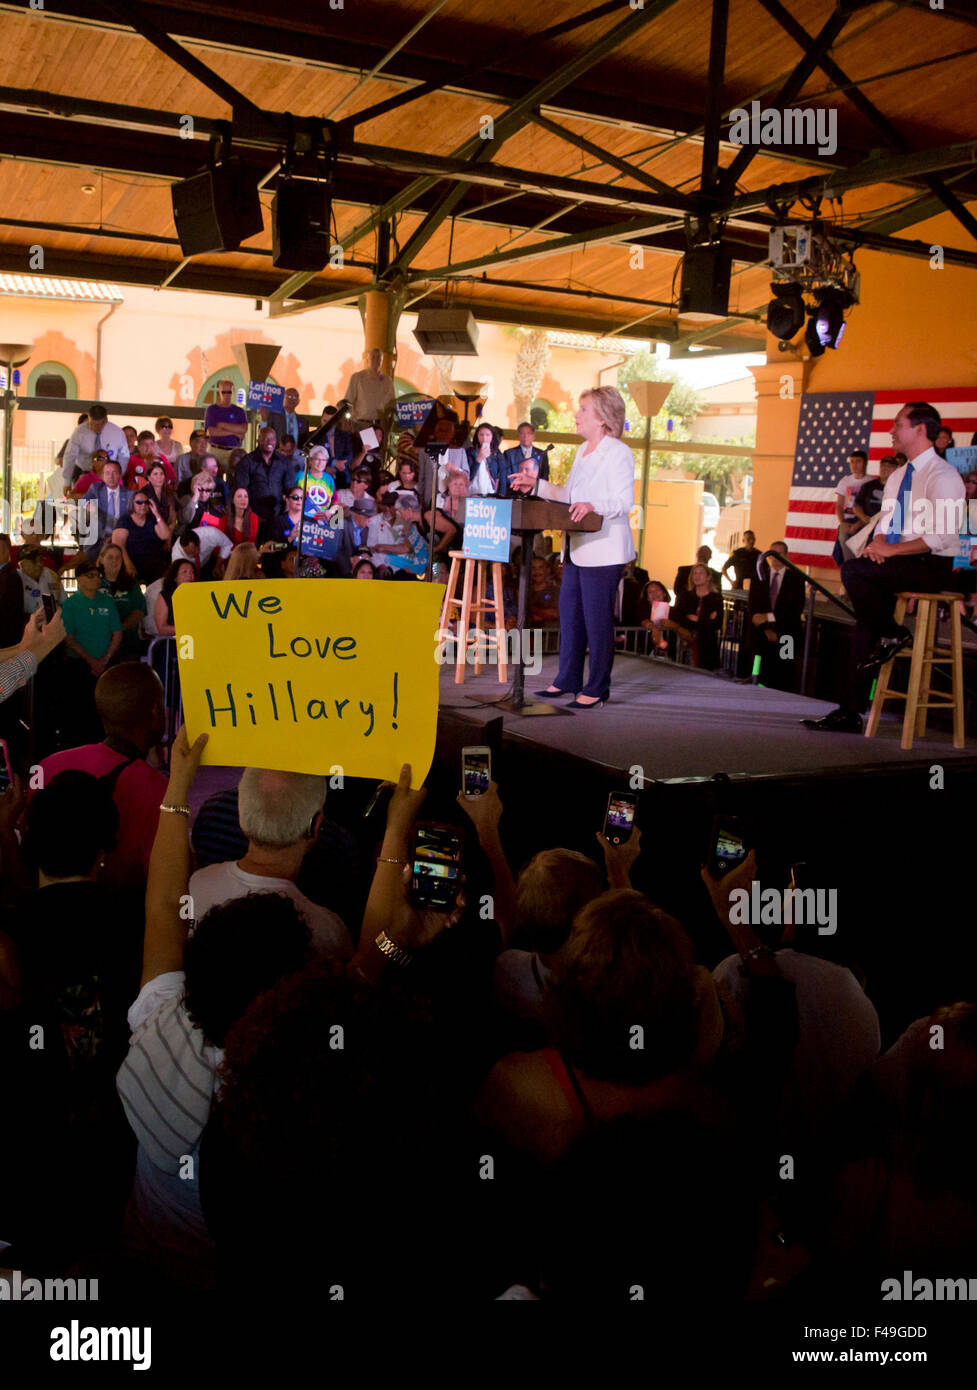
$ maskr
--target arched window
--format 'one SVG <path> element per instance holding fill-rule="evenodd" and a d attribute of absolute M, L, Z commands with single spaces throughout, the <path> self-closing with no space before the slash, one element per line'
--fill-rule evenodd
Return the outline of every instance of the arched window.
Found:
<path fill-rule="evenodd" d="M 66 399 L 77 399 L 78 394 L 76 378 L 69 368 L 58 362 L 46 361 L 35 366 L 31 371 L 28 379 L 27 392 L 29 396 Z"/>
<path fill-rule="evenodd" d="M 532 403 L 529 417 L 535 431 L 548 429 L 550 418 L 555 412 L 555 405 L 544 398 L 537 397 Z"/>

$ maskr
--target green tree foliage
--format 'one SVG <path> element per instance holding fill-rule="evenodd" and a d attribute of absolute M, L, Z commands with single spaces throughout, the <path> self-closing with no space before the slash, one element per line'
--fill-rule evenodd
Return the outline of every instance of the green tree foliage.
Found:
<path fill-rule="evenodd" d="M 692 472 L 695 478 L 703 480 L 722 506 L 726 505 L 731 498 L 735 482 L 753 470 L 751 458 L 719 454 L 715 455 L 689 454 L 673 456 L 687 472 Z M 736 438 L 701 438 L 696 442 L 703 443 L 713 442 L 728 445 L 740 444 L 752 448 L 755 441 L 753 436 L 744 436 Z"/>

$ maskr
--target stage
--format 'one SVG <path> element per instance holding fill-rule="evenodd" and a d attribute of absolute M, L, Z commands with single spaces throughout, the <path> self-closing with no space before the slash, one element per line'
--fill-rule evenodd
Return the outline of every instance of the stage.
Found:
<path fill-rule="evenodd" d="M 497 681 L 497 667 L 487 667 L 477 678 L 469 667 L 464 685 L 454 684 L 454 667 L 444 667 L 440 682 L 441 708 L 481 723 L 503 716 L 502 739 L 516 752 L 520 745 L 532 745 L 624 775 L 638 763 L 648 780 L 710 778 L 718 771 L 732 776 L 769 778 L 842 771 L 907 770 L 950 760 L 977 763 L 977 737 L 970 748 L 954 750 L 948 730 L 932 729 L 908 751 L 901 750 L 901 710 L 883 718 L 877 738 L 805 730 L 798 721 L 822 716 L 835 706 L 823 701 L 740 683 L 661 660 L 619 656 L 615 659 L 611 701 L 599 710 L 526 718 L 479 703 L 482 698 L 502 698 L 507 690 Z M 527 698 L 551 682 L 558 667 L 558 657 L 543 658 L 541 674 L 526 679 Z M 550 702 L 563 707 L 569 697 Z"/>

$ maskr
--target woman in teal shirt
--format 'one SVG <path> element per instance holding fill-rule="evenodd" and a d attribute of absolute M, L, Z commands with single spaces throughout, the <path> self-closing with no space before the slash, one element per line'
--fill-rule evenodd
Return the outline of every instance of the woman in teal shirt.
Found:
<path fill-rule="evenodd" d="M 140 658 L 144 650 L 144 641 L 141 631 L 141 619 L 146 613 L 146 604 L 141 586 L 125 571 L 121 547 L 110 543 L 103 547 L 98 562 L 98 568 L 102 578 L 101 591 L 110 595 L 115 600 L 122 631 L 122 658 Z"/>

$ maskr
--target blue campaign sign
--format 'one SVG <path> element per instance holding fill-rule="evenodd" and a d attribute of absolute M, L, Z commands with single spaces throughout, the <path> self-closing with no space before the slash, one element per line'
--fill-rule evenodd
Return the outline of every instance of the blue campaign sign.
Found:
<path fill-rule="evenodd" d="M 946 450 L 946 460 L 963 475 L 973 471 L 977 471 L 977 446 L 951 448 Z"/>
<path fill-rule="evenodd" d="M 306 515 L 303 520 L 301 551 L 302 555 L 313 555 L 321 559 L 328 560 L 334 559 L 338 551 L 339 535 L 341 531 L 325 522 Z"/>
<path fill-rule="evenodd" d="M 279 413 L 283 412 L 284 387 L 257 381 L 250 381 L 248 386 L 247 405 L 249 409 L 268 409 Z"/>
<path fill-rule="evenodd" d="M 512 500 L 492 497 L 470 497 L 466 500 L 464 533 L 462 550 L 466 557 L 497 561 L 508 562 L 510 555 Z"/>
<path fill-rule="evenodd" d="M 411 401 L 405 400 L 398 400 L 395 404 L 395 412 L 396 422 L 401 428 L 418 429 L 424 422 L 434 404 L 433 398 L 427 398 L 420 400 Z"/>

